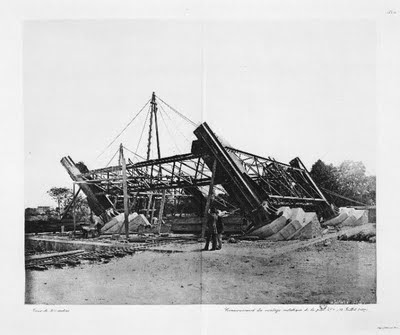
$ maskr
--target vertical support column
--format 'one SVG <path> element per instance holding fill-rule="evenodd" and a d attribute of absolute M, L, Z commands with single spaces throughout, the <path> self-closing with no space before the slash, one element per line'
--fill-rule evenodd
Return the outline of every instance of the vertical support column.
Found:
<path fill-rule="evenodd" d="M 161 157 L 160 149 L 159 136 L 158 126 L 157 115 L 157 109 L 158 111 L 155 94 L 153 91 L 151 104 L 152 106 L 152 110 L 154 114 L 155 127 L 156 131 L 156 135 L 157 149 L 158 159 L 162 158 Z M 161 168 L 160 169 L 161 171 Z"/>
<path fill-rule="evenodd" d="M 155 211 L 156 199 L 156 197 L 154 197 L 151 211 L 150 220 L 151 225 L 152 223 Z"/>
<path fill-rule="evenodd" d="M 76 219 L 75 206 L 75 202 L 74 200 L 72 206 L 74 207 L 72 208 L 73 212 L 73 225 L 74 229 L 73 233 L 75 236 L 76 232 Z M 75 199 L 75 181 L 73 184 L 73 196 Z"/>
<path fill-rule="evenodd" d="M 162 219 L 165 205 L 166 199 L 166 192 L 165 188 L 162 192 L 162 197 L 159 211 L 158 220 L 159 225 L 158 228 L 158 234 L 160 234 L 161 230 Z"/>
<path fill-rule="evenodd" d="M 151 193 L 149 194 L 148 195 L 148 202 L 146 212 L 146 219 L 149 219 L 149 213 L 152 203 L 153 198 L 153 194 Z"/>
<path fill-rule="evenodd" d="M 206 203 L 204 216 L 202 224 L 202 229 L 201 236 L 204 237 L 205 235 L 205 231 L 208 214 L 208 213 L 210 206 L 211 200 L 213 193 L 215 177 L 216 168 L 217 162 L 215 158 L 212 167 L 212 174 L 210 183 L 209 190 Z"/>
<path fill-rule="evenodd" d="M 123 187 L 124 207 L 124 219 L 125 233 L 127 240 L 129 237 L 129 223 L 128 219 L 129 213 L 128 200 L 127 179 L 126 166 L 126 162 L 123 153 L 123 147 L 121 143 L 120 148 L 120 164 L 122 165 L 123 183 Z"/>
<path fill-rule="evenodd" d="M 176 193 L 176 189 L 173 189 L 173 202 L 174 216 L 175 216 L 177 206 L 176 195 L 177 191 Z"/>

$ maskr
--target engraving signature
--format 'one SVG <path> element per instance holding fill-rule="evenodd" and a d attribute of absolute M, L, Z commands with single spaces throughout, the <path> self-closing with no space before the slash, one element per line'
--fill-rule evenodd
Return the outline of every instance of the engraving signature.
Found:
<path fill-rule="evenodd" d="M 60 312 L 67 313 L 71 311 L 69 309 L 61 308 L 63 309 L 53 308 L 42 308 L 44 309 L 37 308 L 33 308 L 33 312 L 38 313 L 49 313 Z"/>

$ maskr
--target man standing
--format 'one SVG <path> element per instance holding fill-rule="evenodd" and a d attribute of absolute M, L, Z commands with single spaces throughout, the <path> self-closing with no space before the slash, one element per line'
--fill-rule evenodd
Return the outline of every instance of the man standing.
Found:
<path fill-rule="evenodd" d="M 216 250 L 217 250 L 217 230 L 216 225 L 217 219 L 217 215 L 214 208 L 211 208 L 208 215 L 207 222 L 206 243 L 206 244 L 203 250 L 207 251 L 209 247 L 210 240 L 212 240 L 212 247 L 211 251 Z"/>
<path fill-rule="evenodd" d="M 217 249 L 220 250 L 222 249 L 222 234 L 224 231 L 224 227 L 222 219 L 222 212 L 220 211 L 218 211 L 217 221 L 216 225 L 217 233 Z"/>

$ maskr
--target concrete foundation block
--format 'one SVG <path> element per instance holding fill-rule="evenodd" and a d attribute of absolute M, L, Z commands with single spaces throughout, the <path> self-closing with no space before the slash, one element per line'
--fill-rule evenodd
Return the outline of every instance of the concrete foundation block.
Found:
<path fill-rule="evenodd" d="M 368 212 L 365 210 L 353 210 L 351 214 L 346 220 L 342 222 L 342 226 L 359 226 L 368 223 Z"/>
<path fill-rule="evenodd" d="M 291 210 L 291 215 L 289 219 L 289 222 L 277 233 L 269 237 L 268 240 L 276 241 L 281 240 L 286 240 L 288 239 L 295 234 L 296 231 L 300 229 L 304 226 L 305 214 L 304 210 L 301 208 L 295 208 Z"/>
<path fill-rule="evenodd" d="M 305 223 L 303 227 L 301 228 L 292 236 L 288 239 L 301 239 L 299 240 L 315 238 L 322 236 L 322 228 L 319 221 L 317 216 L 316 213 L 312 212 L 309 212 L 305 213 Z"/>
<path fill-rule="evenodd" d="M 281 216 L 276 219 L 269 224 L 259 228 L 252 232 L 252 235 L 255 235 L 260 237 L 261 238 L 266 238 L 271 236 L 279 232 L 287 223 L 291 215 L 291 209 L 288 207 L 282 207 L 278 209 L 277 214 Z"/>

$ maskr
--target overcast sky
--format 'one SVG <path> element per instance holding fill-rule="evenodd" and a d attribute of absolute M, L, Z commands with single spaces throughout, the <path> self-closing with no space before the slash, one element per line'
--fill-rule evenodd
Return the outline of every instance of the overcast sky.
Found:
<path fill-rule="evenodd" d="M 147 112 L 146 108 L 117 141 L 97 159 L 97 157 L 149 99 L 152 91 L 195 122 L 207 121 L 213 129 L 234 147 L 285 162 L 299 155 L 309 169 L 318 158 L 335 165 L 347 159 L 362 161 L 371 175 L 376 173 L 376 36 L 374 21 L 243 21 L 201 22 L 132 20 L 128 21 L 92 21 L 31 21 L 25 23 L 23 52 L 25 145 L 25 206 L 55 205 L 45 192 L 53 186 L 72 186 L 71 180 L 59 161 L 64 155 L 69 155 L 76 161 L 83 161 L 91 168 L 103 167 L 108 163 L 122 141 L 127 148 L 144 156 L 146 151 L 147 128 L 138 144 Z M 189 152 L 193 128 L 166 107 L 159 118 L 162 156 Z"/>

